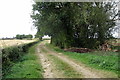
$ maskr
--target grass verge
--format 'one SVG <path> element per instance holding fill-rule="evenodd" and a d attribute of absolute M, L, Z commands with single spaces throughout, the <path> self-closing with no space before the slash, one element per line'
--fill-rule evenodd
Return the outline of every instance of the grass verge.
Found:
<path fill-rule="evenodd" d="M 99 51 L 87 53 L 82 53 L 70 52 L 66 52 L 63 50 L 59 48 L 49 44 L 46 44 L 48 48 L 53 49 L 55 51 L 63 53 L 63 54 L 68 56 L 72 59 L 77 60 L 75 61 L 79 61 L 85 64 L 89 67 L 102 70 L 109 71 L 113 72 L 113 75 L 116 76 L 119 74 L 120 74 L 118 67 L 119 67 L 118 62 L 118 53 L 114 52 L 103 52 Z"/>
<path fill-rule="evenodd" d="M 43 78 L 42 73 L 43 72 L 42 67 L 39 62 L 37 55 L 35 54 L 35 50 L 37 49 L 35 49 L 37 45 L 36 43 L 34 46 L 30 47 L 28 53 L 23 56 L 18 63 L 16 63 L 11 67 L 10 72 L 4 77 L 7 78 Z"/>

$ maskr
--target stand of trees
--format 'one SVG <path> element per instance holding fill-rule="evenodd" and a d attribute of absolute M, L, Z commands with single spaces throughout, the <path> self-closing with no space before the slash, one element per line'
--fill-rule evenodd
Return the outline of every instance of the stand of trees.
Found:
<path fill-rule="evenodd" d="M 51 44 L 53 44 L 62 48 L 73 47 L 82 47 L 93 48 L 97 48 L 98 46 L 103 44 L 107 39 L 112 38 L 112 34 L 111 31 L 115 30 L 114 28 L 116 24 L 115 25 L 116 18 L 118 14 L 116 8 L 117 4 L 114 2 L 88 2 L 90 3 L 84 2 L 58 2 L 54 3 L 50 2 L 36 2 L 33 6 L 33 13 L 31 16 L 36 27 L 38 31 L 36 36 L 38 36 L 40 37 L 44 35 L 48 35 L 51 36 Z"/>
<path fill-rule="evenodd" d="M 22 34 L 24 35 L 17 34 L 16 37 L 16 39 L 32 39 L 33 37 L 31 34 L 27 35 Z"/>

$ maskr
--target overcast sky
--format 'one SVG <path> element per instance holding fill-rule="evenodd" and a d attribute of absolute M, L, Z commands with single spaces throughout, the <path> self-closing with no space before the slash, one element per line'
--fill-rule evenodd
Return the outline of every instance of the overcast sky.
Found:
<path fill-rule="evenodd" d="M 35 3 L 31 0 L 1 0 L 0 3 L 0 38 L 5 37 L 12 37 L 16 35 L 17 34 L 33 34 L 33 36 L 36 32 L 36 29 L 34 27 L 32 23 L 32 18 L 31 20 L 30 15 L 32 11 L 32 4 Z"/>
<path fill-rule="evenodd" d="M 12 37 L 16 35 L 17 34 L 31 34 L 35 35 L 35 34 L 37 31 L 33 25 L 32 20 L 30 17 L 30 15 L 32 12 L 32 4 L 34 3 L 33 0 L 1 0 L 0 3 L 0 38 L 5 37 L 3 38 L 8 37 Z M 119 33 L 115 33 L 114 37 L 115 35 L 117 38 L 118 34 Z"/>

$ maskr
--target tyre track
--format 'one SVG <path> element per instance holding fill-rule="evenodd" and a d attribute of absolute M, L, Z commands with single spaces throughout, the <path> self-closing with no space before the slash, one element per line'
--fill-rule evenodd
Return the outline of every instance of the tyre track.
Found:
<path fill-rule="evenodd" d="M 41 53 L 40 48 L 41 47 L 44 45 L 39 45 L 41 46 L 37 46 L 37 50 L 38 56 L 40 59 L 40 61 L 44 70 L 43 77 L 46 78 L 54 78 L 53 72 L 52 71 L 51 64 L 49 60 L 50 59 L 46 59 L 48 58 L 43 54 L 45 53 Z"/>
<path fill-rule="evenodd" d="M 49 55 L 47 54 L 52 55 L 58 58 L 71 66 L 76 72 L 81 73 L 82 73 L 83 78 L 105 78 L 107 77 L 103 75 L 105 74 L 102 74 L 98 72 L 97 72 L 94 70 L 90 68 L 85 66 L 84 64 L 80 63 L 79 64 L 73 60 L 69 58 L 61 53 L 58 53 L 52 50 L 45 46 L 46 43 L 49 43 L 47 41 L 43 41 L 39 46 L 41 46 L 39 48 L 43 49 L 47 52 L 46 55 Z M 48 65 L 48 67 L 47 68 L 51 68 L 52 66 L 50 64 L 49 60 L 45 59 L 46 56 L 43 56 L 46 54 L 43 55 L 41 54 L 39 50 L 38 49 L 40 56 L 40 58 L 44 58 L 42 61 L 41 59 L 42 65 Z M 44 74 L 45 76 L 43 77 L 48 78 L 55 78 L 58 76 L 54 76 L 52 75 L 56 73 L 52 72 L 52 69 L 47 69 L 49 70 L 46 69 L 45 73 Z M 45 69 L 46 67 L 47 66 L 43 66 Z"/>

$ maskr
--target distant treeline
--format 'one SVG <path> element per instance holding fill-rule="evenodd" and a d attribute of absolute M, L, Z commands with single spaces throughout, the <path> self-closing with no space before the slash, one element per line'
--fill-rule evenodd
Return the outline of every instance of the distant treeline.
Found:
<path fill-rule="evenodd" d="M 33 37 L 33 35 L 29 34 L 28 35 L 22 34 L 23 35 L 17 34 L 16 37 L 11 38 L 5 37 L 6 38 L 1 38 L 0 40 L 7 40 L 20 39 L 32 39 Z"/>
<path fill-rule="evenodd" d="M 34 37 L 30 34 L 28 35 L 22 34 L 24 35 L 17 34 L 16 37 L 16 39 L 32 39 Z"/>
<path fill-rule="evenodd" d="M 11 38 L 6 38 L 8 37 L 5 38 L 1 38 L 0 40 L 11 40 L 15 39 L 15 37 Z"/>

